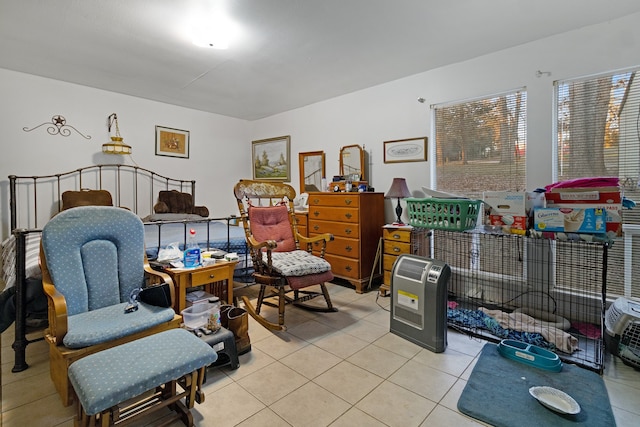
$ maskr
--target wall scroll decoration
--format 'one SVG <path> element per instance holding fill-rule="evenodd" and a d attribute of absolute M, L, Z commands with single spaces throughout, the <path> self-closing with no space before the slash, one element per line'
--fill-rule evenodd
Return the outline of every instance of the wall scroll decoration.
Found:
<path fill-rule="evenodd" d="M 71 129 L 80 134 L 83 138 L 87 139 L 91 139 L 91 136 L 85 135 L 79 131 L 74 127 L 70 125 L 66 124 L 66 120 L 64 116 L 60 115 L 56 115 L 52 117 L 51 122 L 45 122 L 37 126 L 30 129 L 26 127 L 23 127 L 23 131 L 30 132 L 43 126 L 48 125 L 47 132 L 51 135 L 61 135 L 67 137 L 71 135 Z"/>

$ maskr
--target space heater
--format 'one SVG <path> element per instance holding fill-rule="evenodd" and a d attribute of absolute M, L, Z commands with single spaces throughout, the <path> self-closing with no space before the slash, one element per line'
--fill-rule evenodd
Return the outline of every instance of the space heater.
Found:
<path fill-rule="evenodd" d="M 403 254 L 398 257 L 394 263 L 391 274 L 391 291 L 390 332 L 436 353 L 443 352 L 447 344 L 446 336 L 447 320 L 446 316 L 447 302 L 447 285 L 451 272 L 450 267 L 443 262 L 415 255 Z"/>
<path fill-rule="evenodd" d="M 635 368 L 640 368 L 640 303 L 624 298 L 618 298 L 611 305 L 606 312 L 605 317 L 605 342 L 608 349 L 611 353 L 620 357 L 624 363 Z"/>

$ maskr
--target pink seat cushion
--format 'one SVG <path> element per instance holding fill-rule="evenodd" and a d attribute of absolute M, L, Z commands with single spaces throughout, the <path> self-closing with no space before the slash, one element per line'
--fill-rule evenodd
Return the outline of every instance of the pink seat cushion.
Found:
<path fill-rule="evenodd" d="M 261 241 L 273 240 L 277 243 L 277 247 L 273 252 L 288 252 L 296 250 L 296 246 L 289 218 L 289 213 L 286 205 L 272 206 L 250 206 L 248 209 L 249 220 L 252 234 L 256 240 Z"/>

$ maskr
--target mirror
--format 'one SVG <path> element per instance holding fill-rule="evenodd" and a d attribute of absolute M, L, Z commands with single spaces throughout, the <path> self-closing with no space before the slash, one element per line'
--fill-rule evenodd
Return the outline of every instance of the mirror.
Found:
<path fill-rule="evenodd" d="M 364 173 L 364 153 L 362 148 L 358 145 L 349 145 L 340 149 L 340 174 L 343 176 L 347 176 L 351 175 L 351 180 L 356 181 L 365 180 Z M 357 174 L 357 179 L 353 176 Z"/>
<path fill-rule="evenodd" d="M 307 152 L 299 153 L 300 183 L 300 192 L 313 192 L 324 191 L 327 189 L 322 189 L 322 180 L 325 176 L 325 153 L 322 151 L 316 151 L 314 152 Z"/>

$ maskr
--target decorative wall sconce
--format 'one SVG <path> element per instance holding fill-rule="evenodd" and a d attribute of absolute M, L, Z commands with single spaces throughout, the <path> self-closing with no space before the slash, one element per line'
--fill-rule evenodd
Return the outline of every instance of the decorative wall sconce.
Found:
<path fill-rule="evenodd" d="M 106 154 L 131 154 L 132 150 L 131 146 L 123 143 L 123 139 L 120 134 L 119 129 L 118 121 L 116 113 L 112 113 L 112 114 L 108 116 L 108 131 L 110 136 L 111 134 L 111 130 L 113 125 L 115 125 L 115 136 L 111 136 L 111 142 L 105 143 L 102 146 L 102 152 Z"/>
<path fill-rule="evenodd" d="M 91 139 L 91 136 L 85 135 L 83 134 L 74 127 L 70 125 L 66 124 L 66 120 L 64 116 L 60 115 L 56 115 L 52 117 L 51 122 L 45 122 L 41 124 L 30 129 L 26 127 L 23 127 L 23 131 L 30 132 L 43 126 L 48 125 L 47 132 L 51 135 L 60 135 L 66 137 L 70 136 L 72 129 L 86 139 Z"/>

